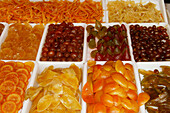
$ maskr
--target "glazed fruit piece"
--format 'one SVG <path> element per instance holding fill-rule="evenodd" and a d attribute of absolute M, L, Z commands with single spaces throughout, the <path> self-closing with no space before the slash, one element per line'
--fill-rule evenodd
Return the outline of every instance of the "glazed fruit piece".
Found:
<path fill-rule="evenodd" d="M 87 113 L 105 113 L 122 112 L 126 111 L 130 113 L 138 113 L 139 111 L 139 106 L 143 105 L 144 104 L 149 100 L 150 96 L 146 93 L 140 93 L 138 97 L 137 90 L 135 83 L 133 67 L 130 63 L 125 64 L 124 65 L 122 61 L 119 60 L 115 62 L 113 61 L 107 61 L 104 65 L 96 64 L 96 61 L 88 61 L 88 65 L 89 67 L 87 71 L 88 72 L 87 81 L 87 82 L 83 88 L 82 95 L 83 100 L 87 103 Z M 126 73 L 127 69 L 129 71 Z M 129 76 L 129 78 L 127 77 L 125 76 Z"/>
<path fill-rule="evenodd" d="M 3 31 L 5 26 L 4 25 L 0 23 L 0 37 Z"/>
<path fill-rule="evenodd" d="M 170 41 L 168 33 L 167 35 L 167 30 L 166 28 L 162 26 L 156 27 L 155 25 L 147 27 L 145 26 L 140 26 L 137 24 L 135 25 L 131 25 L 130 28 L 130 33 L 132 42 L 133 52 L 134 57 L 136 62 L 145 61 L 169 61 L 170 59 Z"/>
<path fill-rule="evenodd" d="M 22 108 L 24 99 L 24 94 L 28 84 L 28 81 L 31 76 L 32 69 L 34 68 L 34 63 L 32 62 L 24 62 L 26 63 L 20 62 L 16 62 L 12 61 L 8 62 L 0 61 L 0 101 L 1 107 L 0 112 L 7 113 L 13 113 L 17 112 Z"/>
<path fill-rule="evenodd" d="M 123 23 L 120 27 L 120 25 L 114 25 L 107 28 L 100 23 L 100 22 L 96 20 L 95 27 L 91 26 L 93 25 L 88 25 L 86 29 L 88 33 L 87 41 L 88 43 L 89 48 L 92 49 L 91 53 L 91 57 L 95 59 L 95 61 L 100 61 L 117 60 L 130 60 L 129 48 L 127 40 L 127 31 L 125 26 Z"/>
<path fill-rule="evenodd" d="M 81 26 L 74 26 L 73 23 L 67 23 L 63 22 L 60 24 L 50 24 L 48 30 L 47 37 L 46 35 L 46 40 L 42 49 L 42 55 L 40 59 L 40 61 L 82 61 L 83 51 L 84 33 L 84 28 Z"/>

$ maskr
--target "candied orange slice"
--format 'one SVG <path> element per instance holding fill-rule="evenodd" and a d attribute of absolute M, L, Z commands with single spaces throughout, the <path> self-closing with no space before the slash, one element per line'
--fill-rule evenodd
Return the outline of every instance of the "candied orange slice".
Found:
<path fill-rule="evenodd" d="M 134 100 L 130 100 L 132 104 L 132 110 L 133 110 L 137 113 L 139 112 L 139 108 L 138 103 Z"/>
<path fill-rule="evenodd" d="M 12 66 L 10 65 L 5 65 L 1 67 L 0 70 L 1 71 L 8 71 L 12 72 L 14 70 Z"/>
<path fill-rule="evenodd" d="M 136 91 L 129 89 L 127 92 L 127 96 L 131 99 L 136 101 L 138 96 Z"/>
<path fill-rule="evenodd" d="M 18 77 L 16 75 L 8 73 L 11 75 L 9 75 L 7 74 L 4 80 L 7 81 L 8 80 L 12 81 L 17 85 L 19 81 Z"/>
<path fill-rule="evenodd" d="M 113 97 L 111 95 L 107 94 L 104 93 L 101 97 L 101 101 L 104 105 L 108 107 L 112 107 L 114 103 Z"/>
<path fill-rule="evenodd" d="M 107 113 L 106 110 L 106 106 L 101 103 L 97 103 L 94 105 L 93 112 L 94 113 Z"/>
<path fill-rule="evenodd" d="M 63 94 L 63 85 L 61 84 L 56 84 L 52 86 L 51 91 L 55 94 Z"/>
<path fill-rule="evenodd" d="M 104 85 L 104 79 L 98 79 L 100 80 L 96 80 L 93 85 L 93 92 L 96 92 L 102 90 Z"/>
<path fill-rule="evenodd" d="M 15 92 L 16 94 L 23 95 L 24 94 L 24 90 L 20 87 L 17 86 Z"/>
<path fill-rule="evenodd" d="M 101 90 L 97 92 L 96 92 L 94 96 L 95 102 L 98 103 L 96 102 L 101 102 L 101 95 L 103 95 L 103 91 Z"/>
<path fill-rule="evenodd" d="M 3 94 L 0 93 L 0 104 L 3 100 Z"/>
<path fill-rule="evenodd" d="M 123 98 L 126 98 L 127 96 L 127 95 L 123 87 L 120 87 L 116 89 L 109 93 L 111 95 L 117 95 Z"/>
<path fill-rule="evenodd" d="M 130 100 L 126 98 L 122 98 L 121 101 L 121 105 L 125 108 L 129 110 L 130 110 L 134 107 L 133 106 Z"/>
<path fill-rule="evenodd" d="M 78 102 L 76 98 L 69 95 L 64 94 L 62 95 L 60 100 L 63 105 L 68 109 L 75 110 L 81 110 L 81 106 L 79 102 Z"/>
<path fill-rule="evenodd" d="M 4 61 L 0 61 L 0 67 L 1 67 L 6 63 Z"/>
<path fill-rule="evenodd" d="M 27 69 L 23 68 L 20 68 L 15 71 L 18 73 L 22 73 L 28 75 L 29 73 Z"/>
<path fill-rule="evenodd" d="M 115 65 L 115 69 L 116 71 L 121 73 L 124 74 L 125 72 L 125 67 L 122 61 L 121 60 L 117 60 Z"/>
<path fill-rule="evenodd" d="M 128 86 L 128 82 L 127 81 L 121 73 L 115 72 L 113 74 L 112 72 L 112 76 L 111 74 L 113 80 L 117 83 L 123 87 L 127 88 Z"/>
<path fill-rule="evenodd" d="M 112 92 L 116 89 L 120 87 L 119 86 L 116 82 L 112 81 L 112 82 L 105 84 L 103 88 L 104 93 L 108 93 Z"/>
<path fill-rule="evenodd" d="M 23 82 L 27 83 L 28 79 L 27 75 L 23 73 L 18 73 L 18 76 L 19 80 L 23 81 Z"/>
<path fill-rule="evenodd" d="M 34 67 L 34 63 L 29 61 L 24 63 L 25 65 L 26 66 L 30 66 L 31 67 L 31 71 L 29 72 L 33 71 Z"/>
<path fill-rule="evenodd" d="M 6 99 L 7 101 L 11 101 L 17 103 L 15 104 L 19 104 L 21 101 L 21 96 L 18 94 L 13 93 L 9 95 L 8 95 Z"/>
<path fill-rule="evenodd" d="M 0 72 L 0 79 L 3 79 L 4 81 L 4 79 L 9 72 L 7 71 L 4 71 Z"/>
<path fill-rule="evenodd" d="M 3 95 L 7 95 L 15 91 L 16 90 L 16 86 L 14 82 L 12 81 L 11 81 L 7 80 L 9 81 L 4 81 L 0 86 L 0 91 Z"/>
<path fill-rule="evenodd" d="M 48 108 L 51 104 L 54 98 L 50 95 L 46 95 L 42 97 L 39 101 L 37 105 L 37 110 L 38 112 L 42 112 Z"/>
<path fill-rule="evenodd" d="M 114 106 L 111 107 L 110 107 L 107 109 L 107 113 L 121 113 L 119 108 L 118 108 Z"/>
<path fill-rule="evenodd" d="M 19 110 L 23 107 L 23 103 L 21 101 L 17 106 L 18 111 Z M 18 112 L 17 111 L 17 113 L 18 113 Z"/>
<path fill-rule="evenodd" d="M 19 68 L 24 68 L 24 66 L 25 66 L 23 62 L 16 62 L 16 67 Z"/>
<path fill-rule="evenodd" d="M 80 68 L 74 64 L 70 64 L 72 65 L 68 68 L 72 68 L 74 70 L 79 81 L 80 83 L 81 81 L 81 77 L 82 73 Z"/>
<path fill-rule="evenodd" d="M 137 90 L 137 88 L 135 84 L 133 82 L 129 81 L 128 82 L 128 88 L 133 90 Z"/>
<path fill-rule="evenodd" d="M 129 71 L 134 72 L 134 70 L 132 64 L 128 63 L 127 63 L 124 65 L 126 69 L 131 70 Z"/>
<path fill-rule="evenodd" d="M 3 103 L 1 108 L 3 113 L 15 113 L 16 109 L 17 108 L 15 103 L 11 101 L 6 101 Z"/>
<path fill-rule="evenodd" d="M 26 86 L 26 84 L 21 80 L 20 79 L 17 85 L 18 86 L 22 88 L 23 90 Z"/>

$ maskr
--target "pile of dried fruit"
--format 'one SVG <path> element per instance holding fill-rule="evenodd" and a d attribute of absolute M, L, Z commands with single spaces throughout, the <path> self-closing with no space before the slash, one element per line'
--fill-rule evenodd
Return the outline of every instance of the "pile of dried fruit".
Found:
<path fill-rule="evenodd" d="M 136 61 L 138 62 L 143 61 L 169 61 L 170 59 L 170 41 L 168 33 L 166 28 L 162 26 L 156 27 L 156 25 L 150 26 L 149 27 L 145 26 L 141 26 L 137 24 L 135 25 L 131 25 L 130 28 L 130 33 L 132 41 L 133 52 L 135 60 Z"/>
<path fill-rule="evenodd" d="M 26 63 L 18 62 L 14 62 L 12 61 L 8 62 L 0 61 L 0 107 L 1 105 L 0 113 L 11 113 L 18 112 L 22 107 L 24 99 L 24 94 L 28 84 L 28 81 L 31 76 L 30 72 L 32 71 L 34 67 L 34 63 L 32 62 L 24 62 Z"/>
<path fill-rule="evenodd" d="M 81 26 L 74 26 L 73 23 L 67 23 L 63 22 L 60 24 L 50 24 L 48 30 L 48 31 L 44 45 L 44 46 L 42 49 L 42 57 L 39 59 L 42 61 L 82 61 L 83 52 L 84 32 L 84 28 Z"/>
<path fill-rule="evenodd" d="M 90 113 L 108 113 L 119 112 L 124 113 L 125 111 L 131 113 L 136 113 L 139 111 L 139 107 L 149 100 L 150 96 L 146 93 L 141 93 L 137 96 L 137 88 L 135 84 L 135 81 L 133 67 L 131 64 L 127 63 L 124 65 L 122 61 L 119 60 L 115 62 L 113 61 L 108 61 L 103 65 L 98 64 L 97 65 L 95 61 L 88 61 L 88 66 L 90 66 L 88 70 L 88 74 L 87 83 L 84 85 L 82 93 L 82 97 L 84 101 L 88 104 L 87 107 L 87 112 Z"/>
<path fill-rule="evenodd" d="M 117 60 L 121 60 L 125 61 L 126 60 L 130 60 L 129 48 L 127 38 L 127 31 L 125 26 L 123 23 L 120 27 L 120 25 L 114 25 L 107 28 L 100 23 L 100 22 L 96 20 L 95 27 L 91 26 L 93 25 L 88 25 L 86 29 L 89 35 L 87 38 L 88 45 L 90 49 L 94 49 L 93 50 L 91 53 L 91 57 L 96 59 L 94 60 L 97 61 L 106 61 L 111 60 L 115 61 Z M 97 41 L 97 45 L 96 43 Z"/>
<path fill-rule="evenodd" d="M 3 43 L 2 42 L 0 53 L 0 59 L 9 60 L 35 60 L 39 46 L 42 36 L 44 30 L 44 26 L 42 25 L 36 25 L 33 27 L 29 24 L 28 23 L 24 24 L 16 23 L 18 24 L 14 24 L 10 25 L 8 33 L 8 35 Z"/>
<path fill-rule="evenodd" d="M 30 87 L 27 91 L 25 97 L 25 99 L 29 99 L 28 98 L 32 101 L 32 106 L 30 112 L 33 113 L 31 112 L 38 113 L 36 112 L 51 113 L 69 113 L 73 112 L 75 113 L 79 113 L 81 109 L 81 104 L 80 106 L 79 100 L 80 92 L 78 88 L 81 81 L 81 69 L 74 64 L 73 64 L 68 68 L 55 68 L 55 70 L 53 66 L 50 66 L 47 68 L 37 77 L 38 87 Z"/>
<path fill-rule="evenodd" d="M 143 76 L 144 74 L 144 79 L 142 80 L 141 85 L 143 86 L 143 90 L 150 95 L 151 98 L 150 99 L 145 105 L 148 112 L 151 113 L 157 113 L 155 112 L 162 113 L 169 113 L 170 109 L 170 77 L 170 66 L 159 66 L 162 68 L 162 72 L 159 72 L 156 68 L 154 71 L 148 70 L 150 71 L 146 71 L 142 69 L 139 69 L 139 71 Z"/>
<path fill-rule="evenodd" d="M 45 0 L 38 2 L 39 1 L 33 2 L 28 1 L 30 0 L 0 0 L 0 16 L 1 14 L 0 22 L 17 23 L 15 22 L 22 23 L 26 22 L 31 23 L 41 23 L 58 22 L 67 21 L 65 22 L 84 23 L 88 23 L 95 22 L 95 19 L 102 21 L 103 14 L 103 10 L 101 2 L 89 0 L 86 0 L 82 2 L 79 1 L 81 0 L 73 0 L 73 2 L 72 2 L 68 0 L 57 0 L 43 1 Z"/>

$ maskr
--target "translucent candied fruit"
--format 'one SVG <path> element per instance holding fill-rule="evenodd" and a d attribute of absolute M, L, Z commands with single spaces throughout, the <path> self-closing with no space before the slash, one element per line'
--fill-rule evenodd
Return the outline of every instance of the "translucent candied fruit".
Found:
<path fill-rule="evenodd" d="M 9 28 L 8 35 L 3 43 L 2 42 L 0 53 L 0 59 L 13 60 L 35 60 L 39 46 L 42 36 L 44 30 L 44 26 L 42 25 L 36 25 L 33 27 L 29 24 L 28 23 L 24 24 L 16 23 L 17 24 L 12 24 Z"/>

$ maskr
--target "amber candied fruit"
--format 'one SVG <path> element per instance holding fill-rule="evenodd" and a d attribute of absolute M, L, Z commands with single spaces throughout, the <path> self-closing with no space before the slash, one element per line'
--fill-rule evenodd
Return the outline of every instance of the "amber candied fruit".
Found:
<path fill-rule="evenodd" d="M 84 33 L 84 28 L 81 26 L 74 26 L 73 23 L 67 23 L 63 22 L 60 24 L 50 24 L 48 30 L 47 37 L 46 35 L 46 40 L 42 49 L 42 51 L 40 61 L 82 61 L 83 51 Z"/>
<path fill-rule="evenodd" d="M 4 25 L 0 23 L 0 37 L 4 29 Z"/>
<path fill-rule="evenodd" d="M 8 33 L 8 35 L 3 43 L 2 42 L 0 53 L 0 59 L 11 60 L 35 60 L 39 46 L 42 36 L 44 30 L 44 26 L 42 25 L 35 25 L 33 28 L 30 24 L 26 23 L 24 24 L 16 23 L 18 24 L 14 24 L 10 25 Z"/>

